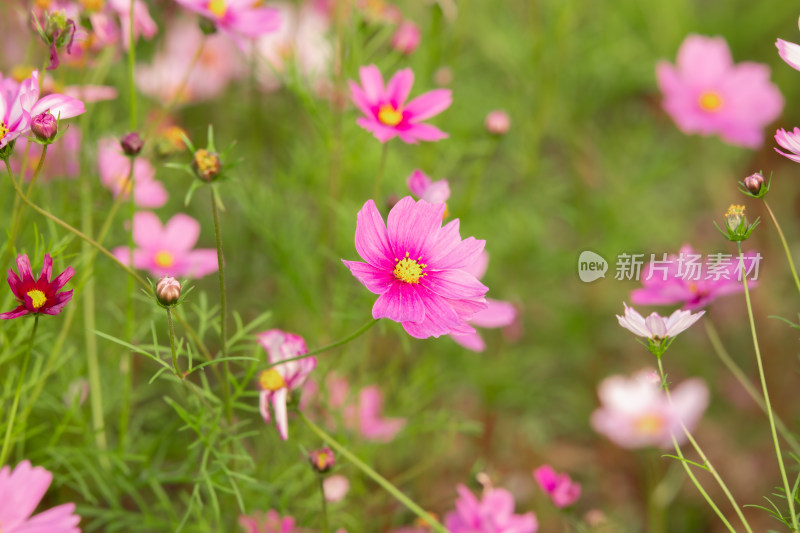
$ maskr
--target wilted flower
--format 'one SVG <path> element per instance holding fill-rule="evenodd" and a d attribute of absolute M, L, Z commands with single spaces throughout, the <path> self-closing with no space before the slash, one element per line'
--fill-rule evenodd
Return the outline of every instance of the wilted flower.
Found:
<path fill-rule="evenodd" d="M 420 44 L 421 38 L 421 32 L 418 26 L 410 20 L 406 20 L 400 23 L 392 38 L 391 42 L 393 49 L 404 54 L 408 55 L 414 52 Z"/>
<path fill-rule="evenodd" d="M 549 465 L 542 465 L 533 471 L 533 476 L 540 488 L 546 492 L 555 506 L 559 508 L 568 507 L 577 501 L 581 493 L 581 487 L 579 483 L 573 482 L 569 475 L 564 473 L 558 473 Z"/>
<path fill-rule="evenodd" d="M 704 315 L 705 311 L 694 314 L 685 310 L 677 310 L 668 317 L 663 317 L 653 311 L 646 319 L 634 309 L 624 304 L 625 308 L 624 316 L 617 316 L 620 325 L 638 336 L 648 339 L 650 344 L 650 350 L 659 358 L 667 348 L 673 338 L 690 327 Z"/>
<path fill-rule="evenodd" d="M 451 91 L 447 89 L 438 89 L 424 93 L 406 104 L 414 79 L 413 71 L 407 68 L 397 72 L 384 88 L 383 76 L 375 65 L 360 67 L 361 86 L 350 80 L 351 99 L 365 116 L 358 118 L 356 123 L 370 132 L 383 144 L 397 135 L 406 143 L 416 144 L 420 141 L 436 141 L 446 138 L 447 134 L 435 127 L 421 122 L 436 115 L 449 107 L 452 101 Z"/>
<path fill-rule="evenodd" d="M 170 306 L 174 305 L 179 301 L 181 293 L 181 283 L 175 278 L 168 276 L 163 276 L 157 283 L 155 293 L 158 300 L 163 306 Z"/>
<path fill-rule="evenodd" d="M 37 515 L 31 516 L 43 497 L 52 481 L 52 473 L 41 467 L 34 467 L 26 460 L 19 463 L 12 471 L 7 465 L 0 469 L 0 495 L 4 496 L 0 501 L 0 522 L 3 533 L 32 533 L 36 532 L 57 533 L 81 533 L 77 526 L 81 518 L 74 514 L 75 505 L 71 503 L 59 505 Z"/>
<path fill-rule="evenodd" d="M 380 295 L 373 307 L 373 318 L 387 318 L 401 323 L 408 333 L 418 339 L 453 333 L 473 333 L 474 329 L 466 323 L 474 314 L 487 307 L 484 296 L 488 288 L 462 269 L 473 263 L 484 248 L 485 242 L 472 237 L 462 240 L 457 219 L 441 227 L 445 204 L 431 204 L 423 200 L 415 201 L 409 195 L 399 201 L 389 213 L 386 226 L 372 199 L 368 200 L 358 213 L 355 243 L 358 253 L 367 263 L 342 260 L 357 279 L 371 292 Z"/>
<path fill-rule="evenodd" d="M 779 89 L 769 81 L 770 71 L 766 65 L 752 62 L 744 62 L 734 65 L 728 45 L 723 38 L 689 35 L 682 44 L 678 53 L 676 67 L 664 61 L 658 63 L 656 71 L 659 86 L 664 97 L 663 107 L 684 133 L 707 135 L 718 134 L 726 143 L 753 148 L 759 147 L 763 141 L 765 127 L 780 115 L 784 102 Z"/>
<path fill-rule="evenodd" d="M 510 117 L 504 110 L 493 110 L 487 114 L 485 121 L 485 127 L 488 132 L 494 135 L 504 135 L 510 130 Z"/>
<path fill-rule="evenodd" d="M 31 131 L 38 140 L 45 142 L 49 142 L 55 139 L 55 137 L 58 131 L 57 126 L 57 120 L 49 111 L 45 111 L 44 113 L 34 116 L 31 122 Z"/>
<path fill-rule="evenodd" d="M 481 500 L 477 499 L 467 487 L 460 485 L 456 488 L 460 496 L 455 505 L 456 509 L 445 516 L 445 527 L 452 533 L 535 533 L 538 529 L 538 522 L 534 513 L 514 514 L 514 499 L 509 491 L 499 488 L 490 488 L 485 490 Z"/>
<path fill-rule="evenodd" d="M 50 254 L 45 254 L 42 269 L 38 279 L 34 279 L 28 256 L 23 254 L 17 257 L 17 268 L 19 275 L 15 274 L 10 268 L 8 272 L 8 283 L 19 304 L 14 310 L 0 314 L 0 319 L 11 319 L 30 314 L 38 314 L 57 315 L 72 298 L 72 290 L 59 292 L 75 273 L 71 266 L 51 281 L 53 262 Z"/>
<path fill-rule="evenodd" d="M 119 141 L 109 138 L 98 141 L 98 165 L 101 181 L 106 188 L 110 189 L 115 197 L 122 195 L 127 198 L 132 188 L 134 201 L 138 207 L 149 208 L 155 208 L 163 206 L 169 197 L 161 182 L 155 180 L 155 170 L 149 161 L 143 157 L 138 157 L 133 160 L 123 153 Z M 132 180 L 128 180 L 132 163 L 133 167 Z"/>

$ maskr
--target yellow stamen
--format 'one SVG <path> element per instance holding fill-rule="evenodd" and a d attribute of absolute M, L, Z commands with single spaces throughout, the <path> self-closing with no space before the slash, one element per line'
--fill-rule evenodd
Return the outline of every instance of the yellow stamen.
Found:
<path fill-rule="evenodd" d="M 35 0 L 35 5 L 41 9 L 46 10 L 50 9 L 51 0 Z"/>
<path fill-rule="evenodd" d="M 395 259 L 396 263 L 397 263 L 393 272 L 395 278 L 405 282 L 415 284 L 419 283 L 419 279 L 426 274 L 421 270 L 428 265 L 420 263 L 421 257 L 416 260 L 408 258 L 410 253 L 406 252 L 406 257 L 401 260 Z"/>
<path fill-rule="evenodd" d="M 701 108 L 706 111 L 713 112 L 718 111 L 722 106 L 723 102 L 721 96 L 717 93 L 713 91 L 704 91 L 698 99 L 698 103 Z"/>
<path fill-rule="evenodd" d="M 167 268 L 171 267 L 174 263 L 174 259 L 173 255 L 169 252 L 165 251 L 159 251 L 155 257 L 155 261 L 157 265 L 163 268 Z"/>
<path fill-rule="evenodd" d="M 104 0 L 80 0 L 80 2 L 87 11 L 92 11 L 94 12 L 102 10 L 104 6 Z"/>
<path fill-rule="evenodd" d="M 384 104 L 379 108 L 378 117 L 379 121 L 384 124 L 388 126 L 395 126 L 400 123 L 403 117 L 402 112 L 395 108 L 390 104 Z"/>
<path fill-rule="evenodd" d="M 2 139 L 5 137 L 9 130 L 5 123 L 2 121 L 0 121 L 0 139 Z"/>
<path fill-rule="evenodd" d="M 35 309 L 39 309 L 41 307 L 46 303 L 47 299 L 44 293 L 41 290 L 36 289 L 29 291 L 28 290 L 27 295 L 32 299 L 32 304 Z"/>
<path fill-rule="evenodd" d="M 731 204 L 725 214 L 725 217 L 734 216 L 743 216 L 745 208 L 745 205 L 739 205 Z"/>
<path fill-rule="evenodd" d="M 212 13 L 219 18 L 221 18 L 225 16 L 227 9 L 226 0 L 211 0 L 208 4 L 207 9 Z"/>
<path fill-rule="evenodd" d="M 327 466 L 326 463 L 329 454 L 322 452 L 317 455 L 317 465 L 318 469 L 322 470 L 323 469 Z"/>
<path fill-rule="evenodd" d="M 272 391 L 276 391 L 287 386 L 283 377 L 274 367 L 261 372 L 259 379 L 259 384 L 263 390 Z"/>
<path fill-rule="evenodd" d="M 194 164 L 198 171 L 203 177 L 204 179 L 209 180 L 219 174 L 221 167 L 221 163 L 218 155 L 205 149 L 198 149 L 194 155 Z"/>
<path fill-rule="evenodd" d="M 635 426 L 638 432 L 648 435 L 655 435 L 660 431 L 664 424 L 664 422 L 661 417 L 655 414 L 647 414 L 635 420 Z"/>

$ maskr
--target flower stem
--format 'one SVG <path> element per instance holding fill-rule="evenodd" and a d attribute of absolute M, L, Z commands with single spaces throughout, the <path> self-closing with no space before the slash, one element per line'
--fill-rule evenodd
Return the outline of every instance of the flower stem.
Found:
<path fill-rule="evenodd" d="M 747 280 L 746 272 L 742 252 L 741 241 L 736 241 L 742 275 L 746 305 L 759 373 L 766 412 L 769 422 L 777 460 L 783 484 L 791 518 L 793 531 L 798 531 L 798 520 L 795 505 L 794 491 L 790 487 L 783 460 L 779 441 L 777 436 L 775 420 L 772 409 L 765 377 L 764 369 L 757 336 Z"/>
<path fill-rule="evenodd" d="M 183 375 L 179 368 L 177 354 L 175 346 L 175 336 L 171 308 L 167 306 L 166 310 L 168 321 L 170 339 L 172 358 L 173 365 L 176 376 L 181 377 L 183 380 Z"/>
<path fill-rule="evenodd" d="M 12 219 L 13 223 L 8 241 L 6 245 L 6 251 L 0 266 L 4 267 L 11 256 L 22 221 L 25 204 L 19 204 L 19 198 L 14 202 L 15 208 L 12 214 Z M 43 167 L 48 147 L 48 144 L 42 145 L 42 153 L 36 168 L 27 188 L 26 197 L 30 198 L 34 186 Z M 23 172 L 20 176 L 24 176 Z"/>
<path fill-rule="evenodd" d="M 357 331 L 346 337 L 328 345 L 321 347 L 298 356 L 282 360 L 269 366 L 273 366 L 299 360 L 319 354 L 343 345 L 358 337 L 376 324 L 381 319 L 372 319 L 359 328 Z"/>
<path fill-rule="evenodd" d="M 309 427 L 316 434 L 335 450 L 358 468 L 421 519 L 435 531 L 439 533 L 449 533 L 431 514 L 427 512 L 406 496 L 395 486 L 352 453 L 345 447 L 340 444 L 322 429 L 311 421 L 302 413 L 298 413 L 299 416 Z"/>
<path fill-rule="evenodd" d="M 375 180 L 374 188 L 373 193 L 373 198 L 377 200 L 380 193 L 381 186 L 386 164 L 388 152 L 388 141 L 383 143 L 381 157 L 377 176 Z"/>
<path fill-rule="evenodd" d="M 135 76 L 135 35 L 134 31 L 135 25 L 135 20 L 134 16 L 135 10 L 135 2 L 131 0 L 129 14 L 129 32 L 128 55 L 128 76 L 130 99 L 130 125 L 131 131 L 136 130 L 136 99 Z"/>
<path fill-rule="evenodd" d="M 133 385 L 132 364 L 133 353 L 126 349 L 121 358 L 121 370 L 123 381 L 122 396 L 120 414 L 119 444 L 121 451 L 124 449 L 130 417 L 131 398 Z M 133 269 L 133 259 L 135 247 L 133 238 L 134 230 L 134 220 L 136 212 L 136 206 L 134 194 L 134 181 L 135 155 L 128 158 L 130 164 L 129 171 L 120 195 L 124 195 L 125 191 L 129 191 L 128 196 L 130 229 L 128 233 L 128 266 Z M 135 280 L 129 276 L 127 288 L 125 337 L 129 343 L 133 343 L 135 316 Z M 135 119 L 132 115 L 132 128 L 135 127 Z M 134 44 L 131 42 L 131 51 Z"/>
<path fill-rule="evenodd" d="M 785 237 L 775 216 L 769 205 L 764 197 L 762 197 L 765 206 L 774 224 L 779 236 L 786 254 L 790 269 L 796 286 L 800 293 L 800 282 L 794 262 Z"/>
<path fill-rule="evenodd" d="M 21 393 L 29 361 L 33 348 L 36 331 L 38 326 L 39 315 L 37 312 L 34 316 L 34 322 L 29 340 L 28 350 L 26 350 L 20 372 L 19 378 L 6 428 L 2 449 L 0 452 L 0 464 L 6 464 L 9 447 L 11 443 L 11 436 L 21 395 Z"/>
<path fill-rule="evenodd" d="M 217 255 L 218 259 L 218 273 L 220 289 L 220 301 L 221 305 L 220 326 L 220 333 L 221 353 L 223 358 L 227 358 L 227 348 L 226 344 L 227 334 L 227 303 L 224 270 L 224 261 L 218 210 L 218 202 L 216 189 L 213 185 L 211 188 L 211 200 L 214 226 L 215 230 Z M 232 410 L 232 406 L 229 400 L 230 396 L 229 387 L 229 363 L 226 359 L 223 363 L 223 374 L 222 385 L 226 408 L 226 414 L 229 422 L 232 421 L 233 415 Z"/>
<path fill-rule="evenodd" d="M 318 479 L 321 499 L 322 509 L 322 533 L 330 533 L 330 529 L 328 517 L 327 505 L 327 501 L 325 497 L 324 486 L 324 479 L 322 475 L 317 475 Z"/>

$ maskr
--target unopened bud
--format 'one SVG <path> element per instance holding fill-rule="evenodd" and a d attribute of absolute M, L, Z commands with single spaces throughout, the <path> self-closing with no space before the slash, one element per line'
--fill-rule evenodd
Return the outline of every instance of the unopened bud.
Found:
<path fill-rule="evenodd" d="M 192 167 L 199 178 L 205 181 L 209 182 L 211 181 L 220 174 L 222 165 L 217 153 L 209 151 L 205 149 L 198 149 L 193 156 Z"/>
<path fill-rule="evenodd" d="M 331 449 L 326 447 L 309 452 L 308 457 L 309 461 L 314 469 L 315 470 L 320 473 L 324 473 L 330 470 L 335 464 L 335 457 Z"/>
<path fill-rule="evenodd" d="M 169 276 L 165 276 L 159 280 L 156 286 L 156 296 L 158 300 L 162 305 L 169 306 L 175 305 L 179 300 L 181 293 L 181 283 L 176 279 Z"/>
<path fill-rule="evenodd" d="M 120 140 L 120 144 L 125 155 L 130 156 L 135 156 L 139 154 L 143 148 L 144 142 L 137 132 L 132 132 L 127 134 Z"/>
<path fill-rule="evenodd" d="M 755 173 L 744 178 L 744 183 L 745 187 L 751 194 L 756 195 L 760 193 L 765 181 L 763 175 L 760 173 Z"/>
<path fill-rule="evenodd" d="M 487 114 L 485 121 L 485 126 L 488 132 L 494 135 L 503 135 L 507 133 L 510 128 L 510 117 L 505 111 L 499 110 L 494 110 Z"/>
<path fill-rule="evenodd" d="M 45 111 L 44 113 L 34 116 L 31 122 L 31 130 L 36 137 L 41 141 L 48 142 L 53 140 L 57 133 L 57 120 L 49 111 Z"/>

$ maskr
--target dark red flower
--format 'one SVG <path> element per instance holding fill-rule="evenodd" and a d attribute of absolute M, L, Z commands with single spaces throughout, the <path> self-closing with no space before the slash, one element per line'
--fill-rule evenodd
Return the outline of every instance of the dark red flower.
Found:
<path fill-rule="evenodd" d="M 51 315 L 58 315 L 67 302 L 71 300 L 73 291 L 58 292 L 71 279 L 75 272 L 73 268 L 69 267 L 51 282 L 53 261 L 49 254 L 45 254 L 43 267 L 38 280 L 34 279 L 28 256 L 24 254 L 17 257 L 17 268 L 19 275 L 15 274 L 13 270 L 9 270 L 8 282 L 20 305 L 12 311 L 0 314 L 0 319 L 13 319 L 29 314 L 41 313 Z"/>

